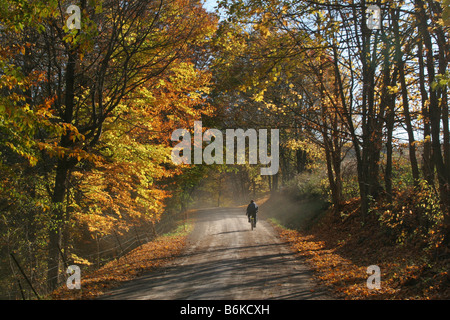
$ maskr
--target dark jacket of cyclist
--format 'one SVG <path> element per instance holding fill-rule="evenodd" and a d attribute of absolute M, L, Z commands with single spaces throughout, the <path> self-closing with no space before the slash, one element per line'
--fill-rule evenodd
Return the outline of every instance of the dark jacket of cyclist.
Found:
<path fill-rule="evenodd" d="M 253 216 L 255 220 L 255 224 L 256 222 L 256 216 L 258 211 L 258 207 L 254 200 L 251 200 L 250 204 L 247 206 L 247 210 L 246 213 L 248 217 L 249 223 L 250 221 L 250 217 Z"/>

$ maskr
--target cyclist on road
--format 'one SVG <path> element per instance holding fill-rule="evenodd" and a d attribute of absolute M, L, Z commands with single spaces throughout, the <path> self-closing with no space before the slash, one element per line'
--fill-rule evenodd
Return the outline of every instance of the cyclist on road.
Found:
<path fill-rule="evenodd" d="M 257 219 L 256 218 L 258 210 L 258 205 L 253 201 L 255 200 L 251 200 L 249 206 L 248 204 L 246 213 L 248 217 L 248 221 L 250 222 L 251 221 L 250 218 L 253 217 L 255 222 L 255 227 Z"/>

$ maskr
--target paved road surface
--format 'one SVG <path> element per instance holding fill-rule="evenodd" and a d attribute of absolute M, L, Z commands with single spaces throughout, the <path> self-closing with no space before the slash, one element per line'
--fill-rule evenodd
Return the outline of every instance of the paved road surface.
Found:
<path fill-rule="evenodd" d="M 252 231 L 242 208 L 214 208 L 199 211 L 195 228 L 182 255 L 162 269 L 147 274 L 107 293 L 100 299 L 128 299 L 137 300 L 141 299 L 162 300 L 244 300 L 279 299 L 283 300 L 294 299 L 333 299 L 315 285 L 308 267 L 299 260 L 287 245 L 280 241 L 270 224 L 264 221 L 259 221 L 255 230 Z"/>

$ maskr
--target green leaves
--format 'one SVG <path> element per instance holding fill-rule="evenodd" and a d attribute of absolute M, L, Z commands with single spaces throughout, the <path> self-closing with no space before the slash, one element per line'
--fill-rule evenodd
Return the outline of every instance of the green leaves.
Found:
<path fill-rule="evenodd" d="M 450 0 L 443 0 L 442 3 L 443 9 L 442 18 L 445 26 L 450 26 Z"/>
<path fill-rule="evenodd" d="M 450 74 L 448 70 L 445 74 L 440 74 L 436 75 L 436 78 L 432 85 L 432 89 L 435 90 L 438 88 L 443 88 L 441 89 L 447 88 L 449 87 L 450 81 Z"/>

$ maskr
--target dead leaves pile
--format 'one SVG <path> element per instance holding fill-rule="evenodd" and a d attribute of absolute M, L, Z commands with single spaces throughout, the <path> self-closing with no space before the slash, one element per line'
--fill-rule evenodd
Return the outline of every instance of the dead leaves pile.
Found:
<path fill-rule="evenodd" d="M 50 297 L 51 299 L 60 300 L 93 299 L 111 289 L 126 281 L 131 280 L 141 275 L 164 265 L 177 256 L 181 251 L 185 245 L 187 236 L 192 229 L 192 225 L 188 225 L 185 230 L 171 234 L 164 235 L 135 249 L 126 255 L 119 258 L 108 263 L 99 269 L 91 273 L 85 274 L 81 273 L 81 289 L 77 290 L 70 290 L 63 286 L 53 292 Z"/>
<path fill-rule="evenodd" d="M 317 240 L 313 235 L 303 235 L 299 232 L 294 230 L 286 230 L 276 226 L 281 237 L 285 240 L 290 243 L 293 249 L 306 259 L 306 260 L 315 273 L 320 282 L 335 291 L 338 297 L 346 299 L 367 299 L 383 293 L 391 293 L 392 289 L 385 286 L 380 289 L 384 292 L 370 290 L 367 287 L 366 282 L 369 275 L 366 273 L 367 267 L 354 265 L 350 260 L 344 258 L 335 252 L 335 249 L 326 248 L 324 241 Z"/>
<path fill-rule="evenodd" d="M 273 224 L 280 236 L 284 240 L 301 256 L 305 259 L 314 272 L 319 281 L 333 292 L 337 298 L 352 300 L 395 300 L 418 299 L 449 299 L 450 277 L 448 273 L 448 260 L 430 264 L 430 260 L 424 259 L 419 250 L 414 251 L 410 248 L 393 245 L 378 237 L 376 231 L 372 228 L 357 228 L 359 221 L 340 223 L 328 220 L 322 225 L 312 229 L 307 232 L 287 229 L 279 225 Z M 381 272 L 381 289 L 368 289 L 367 281 L 371 274 L 367 273 L 367 268 L 371 265 L 379 265 Z"/>

